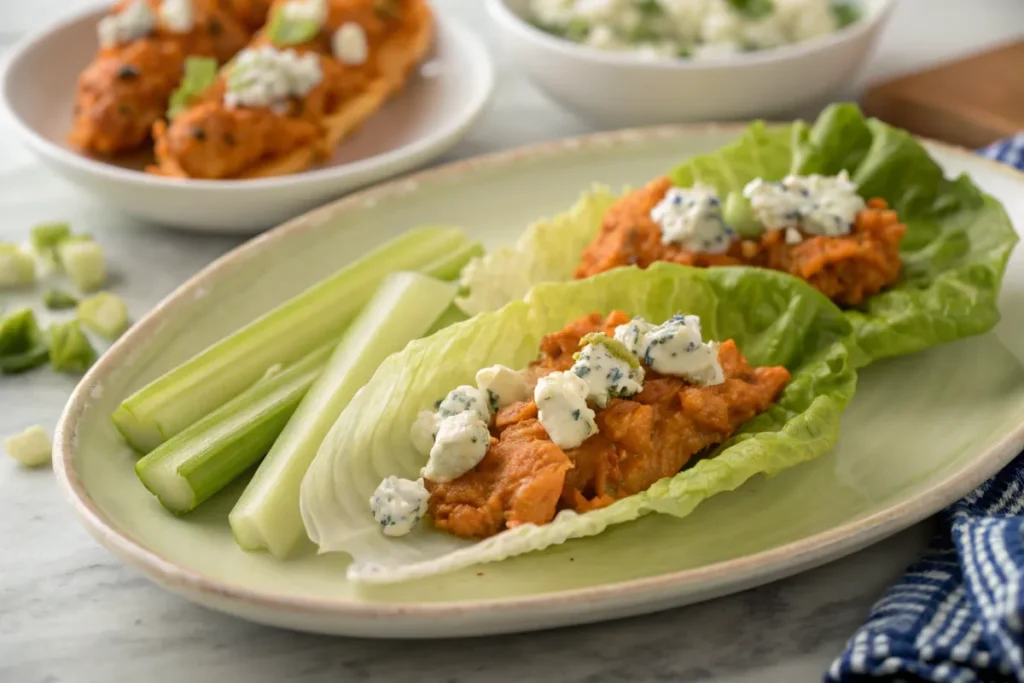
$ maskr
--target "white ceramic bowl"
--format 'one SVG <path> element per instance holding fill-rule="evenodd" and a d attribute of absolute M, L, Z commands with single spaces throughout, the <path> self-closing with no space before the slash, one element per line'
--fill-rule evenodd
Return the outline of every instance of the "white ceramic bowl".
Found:
<path fill-rule="evenodd" d="M 358 187 L 408 171 L 444 153 L 460 139 L 485 108 L 493 91 L 494 73 L 488 50 L 472 32 L 438 15 L 433 51 L 405 90 L 366 123 L 354 136 L 343 143 L 330 161 L 314 170 L 283 177 L 241 181 L 172 180 L 142 172 L 143 161 L 114 164 L 89 158 L 68 147 L 64 141 L 70 125 L 76 78 L 97 50 L 96 23 L 106 9 L 95 8 L 56 24 L 13 48 L 0 79 L 0 102 L 6 109 L 16 131 L 45 164 L 87 192 L 130 215 L 152 223 L 195 230 L 253 233 L 271 226 Z"/>
<path fill-rule="evenodd" d="M 781 116 L 828 97 L 849 82 L 865 61 L 893 6 L 893 0 L 861 0 L 865 15 L 861 20 L 833 34 L 793 45 L 721 59 L 648 61 L 629 53 L 608 52 L 576 44 L 541 31 L 526 21 L 530 0 L 488 0 L 489 12 L 499 28 L 511 63 L 525 70 L 532 81 L 550 97 L 581 116 L 608 127 Z"/>

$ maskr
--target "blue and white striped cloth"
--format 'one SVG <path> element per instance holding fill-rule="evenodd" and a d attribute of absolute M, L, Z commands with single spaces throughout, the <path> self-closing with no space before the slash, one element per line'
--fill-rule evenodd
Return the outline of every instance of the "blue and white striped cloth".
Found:
<path fill-rule="evenodd" d="M 865 683 L 869 681 L 932 681 L 938 683 L 1024 683 L 1024 457 L 1023 452 L 1002 472 L 942 513 L 942 529 L 933 539 L 923 559 L 909 567 L 902 579 L 873 607 L 867 621 L 853 637 L 825 675 L 826 683 Z M 1024 170 L 1024 133 L 982 149 L 981 154 Z"/>

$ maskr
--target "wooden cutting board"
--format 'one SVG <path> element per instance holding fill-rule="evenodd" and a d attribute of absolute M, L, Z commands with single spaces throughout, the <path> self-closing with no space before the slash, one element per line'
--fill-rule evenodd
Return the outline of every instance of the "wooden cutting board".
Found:
<path fill-rule="evenodd" d="M 984 146 L 996 140 L 1024 130 L 1024 39 L 923 71 L 869 87 L 860 104 L 866 113 L 917 134 L 972 148 Z"/>

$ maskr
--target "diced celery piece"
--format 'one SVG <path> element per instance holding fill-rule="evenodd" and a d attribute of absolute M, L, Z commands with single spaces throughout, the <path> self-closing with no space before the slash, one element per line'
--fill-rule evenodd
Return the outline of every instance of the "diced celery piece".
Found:
<path fill-rule="evenodd" d="M 190 106 L 195 100 L 215 83 L 218 72 L 217 59 L 206 57 L 189 57 L 185 60 L 183 77 L 178 87 L 170 97 L 168 110 L 166 115 L 168 120 L 172 119 L 178 114 Z"/>
<path fill-rule="evenodd" d="M 125 302 L 115 295 L 108 292 L 101 292 L 83 300 L 78 304 L 77 311 L 78 319 L 86 328 L 107 339 L 113 340 L 119 337 L 128 327 L 128 311 Z"/>
<path fill-rule="evenodd" d="M 187 513 L 222 489 L 260 460 L 267 453 L 312 383 L 321 372 L 333 350 L 334 343 L 318 349 L 290 367 L 270 373 L 233 399 L 166 442 L 137 462 L 135 468 L 138 477 L 166 508 L 176 514 Z"/>
<path fill-rule="evenodd" d="M 308 42 L 314 39 L 320 32 L 321 28 L 319 23 L 312 19 L 299 19 L 286 16 L 283 5 L 274 10 L 266 29 L 266 35 L 275 47 L 288 47 Z M 232 76 L 229 74 L 229 84 Z M 245 73 L 238 76 L 245 77 Z"/>
<path fill-rule="evenodd" d="M 107 278 L 107 272 L 105 258 L 101 248 L 98 244 L 90 239 L 72 239 L 64 240 L 58 247 L 58 252 L 62 266 L 76 287 L 83 292 L 93 291 L 103 286 Z"/>
<path fill-rule="evenodd" d="M 25 467 L 40 467 L 52 461 L 52 443 L 49 435 L 41 426 L 35 425 L 20 433 L 6 438 L 3 443 L 4 450 L 14 459 Z"/>
<path fill-rule="evenodd" d="M 84 372 L 96 361 L 96 353 L 90 342 L 81 329 L 77 321 L 51 324 L 48 330 L 51 366 L 55 371 L 70 372 Z"/>
<path fill-rule="evenodd" d="M 115 424 L 128 443 L 139 452 L 147 453 L 249 387 L 273 365 L 292 363 L 319 346 L 338 338 L 368 300 L 386 275 L 394 271 L 411 270 L 434 276 L 458 272 L 468 259 L 470 241 L 458 229 L 429 227 L 411 230 L 373 251 L 200 353 L 127 398 L 113 415 Z"/>
<path fill-rule="evenodd" d="M 305 534 L 298 503 L 301 481 L 329 430 L 356 393 L 369 379 L 387 356 L 404 348 L 408 342 L 424 335 L 451 304 L 457 291 L 455 285 L 415 273 L 397 273 L 388 277 L 343 336 L 323 372 L 310 389 L 264 460 L 229 516 L 236 542 L 246 550 L 268 549 L 276 557 L 285 557 Z"/>
<path fill-rule="evenodd" d="M 45 307 L 50 310 L 64 310 L 74 308 L 78 305 L 78 301 L 75 297 L 64 291 L 59 289 L 49 289 L 44 292 L 43 298 Z"/>
<path fill-rule="evenodd" d="M 33 284 L 36 278 L 35 262 L 32 256 L 14 244 L 0 243 L 0 289 L 21 287 Z"/>
<path fill-rule="evenodd" d="M 46 254 L 53 253 L 60 244 L 71 237 L 71 233 L 70 224 L 63 222 L 58 223 L 50 223 L 34 226 L 31 230 L 31 242 L 33 250 L 40 254 Z"/>
<path fill-rule="evenodd" d="M 758 238 L 764 231 L 764 226 L 760 224 L 754 216 L 748 199 L 739 191 L 732 191 L 727 195 L 722 209 L 725 222 L 734 228 L 741 237 L 750 238 Z"/>
<path fill-rule="evenodd" d="M 43 333 L 32 310 L 25 308 L 13 312 L 0 321 L 0 373 L 17 373 L 32 369 L 46 363 L 48 355 L 48 351 Z"/>

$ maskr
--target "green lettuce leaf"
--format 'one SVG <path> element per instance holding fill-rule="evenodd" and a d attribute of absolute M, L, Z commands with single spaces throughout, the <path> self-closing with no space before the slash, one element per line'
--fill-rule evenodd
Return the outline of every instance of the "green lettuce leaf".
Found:
<path fill-rule="evenodd" d="M 802 281 L 780 273 L 749 268 L 696 269 L 661 262 L 648 269 L 622 268 L 585 280 L 539 285 L 522 300 L 451 326 L 389 357 L 340 417 L 325 440 L 302 484 L 301 509 L 307 533 L 323 552 L 347 552 L 354 560 L 347 571 L 350 580 L 371 583 L 397 582 L 502 559 L 601 532 L 609 525 L 630 521 L 653 511 L 683 517 L 709 496 L 735 489 L 755 474 L 771 475 L 826 452 L 838 438 L 839 416 L 855 390 L 856 377 L 843 342 L 851 330 L 848 320 L 827 298 Z M 385 538 L 369 512 L 369 497 L 383 478 L 391 474 L 416 479 L 426 459 L 415 450 L 408 433 L 417 415 L 458 384 L 472 383 L 477 369 L 498 363 L 520 369 L 537 356 L 540 338 L 582 315 L 616 309 L 660 321 L 678 312 L 700 315 L 705 337 L 720 340 L 732 338 L 753 365 L 785 365 L 794 375 L 777 404 L 747 424 L 728 442 L 678 475 L 655 483 L 649 490 L 583 515 L 563 511 L 550 525 L 524 525 L 479 542 L 466 541 L 431 529 L 427 523 L 403 538 Z"/>
<path fill-rule="evenodd" d="M 568 211 L 553 218 L 539 221 L 527 228 L 514 247 L 502 247 L 470 262 L 463 271 L 460 282 L 465 293 L 456 299 L 456 305 L 469 315 L 495 310 L 509 302 L 521 299 L 535 283 L 570 280 L 580 255 L 600 228 L 605 213 L 617 198 L 607 187 L 596 186 L 583 195 Z"/>
<path fill-rule="evenodd" d="M 1004 209 L 996 200 L 980 191 L 966 176 L 948 180 L 924 147 L 908 133 L 862 115 L 855 105 L 833 105 L 824 111 L 812 127 L 802 122 L 771 128 L 756 122 L 740 139 L 717 152 L 688 160 L 670 174 L 675 184 L 686 187 L 697 182 L 715 186 L 723 196 L 755 178 L 780 179 L 788 173 L 830 175 L 847 170 L 865 198 L 882 197 L 896 210 L 908 229 L 901 246 L 902 270 L 898 284 L 846 313 L 854 327 L 853 357 L 857 366 L 882 358 L 912 353 L 945 342 L 985 332 L 999 322 L 997 299 L 1007 260 L 1018 238 Z"/>

